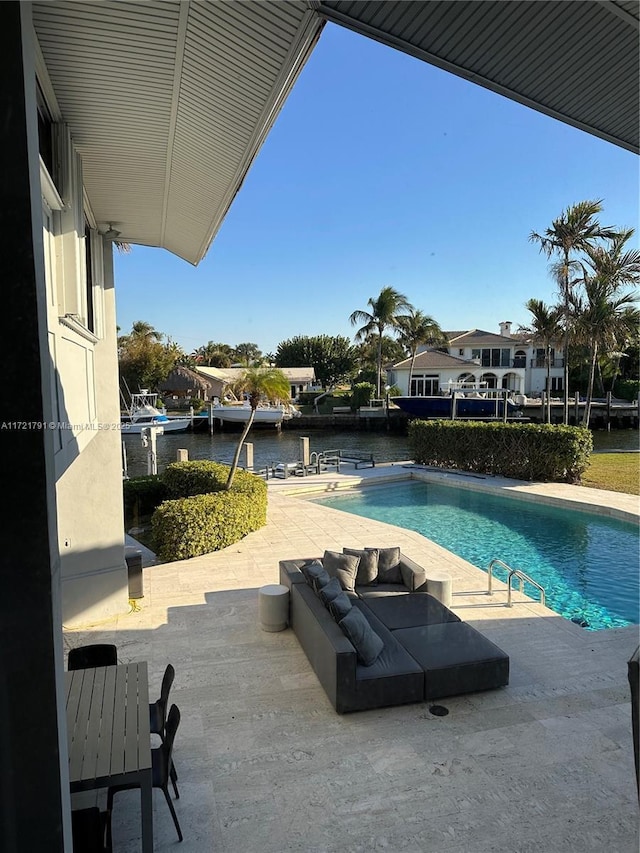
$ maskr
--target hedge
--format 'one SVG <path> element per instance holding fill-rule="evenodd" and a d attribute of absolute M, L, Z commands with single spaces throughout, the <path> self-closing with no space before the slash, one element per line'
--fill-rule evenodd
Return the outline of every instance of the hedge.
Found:
<path fill-rule="evenodd" d="M 224 491 L 229 472 L 229 465 L 204 460 L 169 464 L 161 475 L 136 478 L 124 482 L 125 510 L 129 521 L 135 509 L 140 514 L 151 514 L 152 533 L 156 552 L 164 561 L 183 559 L 221 549 L 266 524 L 267 496 L 266 483 L 255 475 L 242 471 L 236 471 L 231 491 Z"/>
<path fill-rule="evenodd" d="M 123 481 L 124 505 L 124 513 L 127 526 L 138 524 L 140 517 L 149 516 L 161 502 L 167 498 L 167 490 L 162 478 L 155 475 L 150 475 L 129 479 Z"/>
<path fill-rule="evenodd" d="M 161 476 L 166 487 L 168 500 L 219 491 L 224 489 L 229 473 L 229 466 L 224 464 L 206 460 L 195 460 L 184 462 L 175 462 L 168 465 Z M 242 485 L 246 479 L 253 481 L 256 477 L 239 470 L 234 478 L 234 490 L 242 490 Z"/>
<path fill-rule="evenodd" d="M 229 474 L 229 466 L 218 462 L 197 461 L 193 462 L 175 462 L 168 466 L 162 475 L 169 499 L 160 504 L 152 516 L 151 523 L 156 552 L 162 560 L 183 560 L 225 548 L 267 523 L 267 484 L 259 478 L 244 471 L 236 471 L 231 491 L 223 491 Z"/>
<path fill-rule="evenodd" d="M 266 483 L 254 476 L 256 494 L 252 496 L 234 491 L 203 494 L 163 502 L 152 516 L 152 529 L 157 552 L 161 559 L 168 561 L 185 559 L 221 549 L 236 542 L 249 533 L 262 527 L 266 522 Z"/>
<path fill-rule="evenodd" d="M 593 443 L 591 431 L 583 427 L 563 426 L 544 424 L 526 424 L 438 420 L 415 420 L 409 423 L 409 445 L 412 457 L 416 463 L 439 467 L 490 474 L 525 480 L 577 483 L 588 466 Z"/>

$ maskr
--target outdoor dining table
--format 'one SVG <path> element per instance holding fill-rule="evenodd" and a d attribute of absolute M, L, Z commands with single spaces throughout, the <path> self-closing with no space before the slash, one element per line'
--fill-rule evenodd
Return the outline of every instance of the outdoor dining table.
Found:
<path fill-rule="evenodd" d="M 147 665 L 145 661 L 123 665 L 81 669 L 65 673 L 67 730 L 68 738 L 70 793 L 124 784 L 140 785 L 141 794 L 142 853 L 153 853 L 152 796 L 152 769 Z"/>

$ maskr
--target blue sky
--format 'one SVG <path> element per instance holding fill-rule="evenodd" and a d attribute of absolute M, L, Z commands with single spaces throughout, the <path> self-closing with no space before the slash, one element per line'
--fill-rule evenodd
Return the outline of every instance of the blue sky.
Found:
<path fill-rule="evenodd" d="M 145 320 L 190 351 L 210 340 L 228 343 L 255 342 L 263 352 L 274 352 L 279 342 L 295 335 L 337 334 L 353 336 L 349 315 L 390 284 L 447 330 L 478 328 L 499 332 L 499 321 L 510 320 L 516 326 L 530 322 L 524 303 L 532 297 L 555 303 L 555 286 L 548 273 L 548 262 L 527 238 L 532 229 L 541 233 L 568 205 L 586 199 L 604 199 L 603 224 L 638 227 L 638 158 L 633 154 L 347 30 L 328 24 L 250 171 L 205 259 L 196 268 L 163 250 L 134 246 L 131 255 L 116 255 L 117 322 L 125 333 L 135 320 Z"/>

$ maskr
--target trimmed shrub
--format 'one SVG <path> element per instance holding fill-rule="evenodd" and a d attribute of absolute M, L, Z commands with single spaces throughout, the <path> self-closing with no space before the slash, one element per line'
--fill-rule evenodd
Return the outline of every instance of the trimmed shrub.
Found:
<path fill-rule="evenodd" d="M 263 480 L 247 472 L 237 470 L 231 491 L 224 491 L 229 472 L 229 466 L 205 460 L 171 463 L 162 475 L 169 500 L 164 501 L 155 511 L 152 518 L 152 529 L 156 551 L 161 558 L 168 561 L 184 559 L 218 550 L 236 542 L 249 533 L 262 527 L 266 522 L 267 500 L 267 486 Z"/>
<path fill-rule="evenodd" d="M 222 549 L 236 542 L 249 533 L 262 527 L 266 522 L 266 483 L 254 477 L 257 488 L 262 486 L 263 494 L 261 500 L 235 491 L 202 494 L 180 499 L 166 501 L 159 506 L 152 517 L 152 529 L 157 551 L 161 559 L 169 561 L 185 559 Z"/>
<path fill-rule="evenodd" d="M 138 522 L 140 518 L 151 515 L 158 505 L 167 498 L 167 489 L 161 477 L 157 475 L 150 475 L 123 480 L 124 508 L 125 519 L 127 526 Z"/>
<path fill-rule="evenodd" d="M 577 483 L 588 466 L 593 443 L 591 433 L 587 428 L 541 424 L 529 424 L 469 422 L 438 420 L 429 421 L 415 420 L 409 423 L 409 445 L 414 461 L 420 464 L 496 475 L 525 480 Z"/>
<path fill-rule="evenodd" d="M 206 460 L 193 460 L 195 461 L 177 462 L 169 464 L 162 475 L 166 488 L 166 498 L 173 499 L 223 490 L 229 473 L 229 466 L 224 464 Z M 237 476 L 244 473 L 244 476 L 254 479 L 253 475 L 249 475 L 244 472 L 238 472 Z M 236 482 L 234 478 L 234 488 Z"/>

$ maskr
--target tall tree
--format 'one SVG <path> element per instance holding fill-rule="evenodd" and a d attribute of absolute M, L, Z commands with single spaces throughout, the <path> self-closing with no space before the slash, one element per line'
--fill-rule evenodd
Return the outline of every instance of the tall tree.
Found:
<path fill-rule="evenodd" d="M 564 367 L 564 396 L 563 417 L 564 423 L 568 424 L 568 401 L 569 349 L 571 313 L 570 306 L 572 285 L 571 281 L 572 255 L 576 252 L 595 245 L 598 239 L 613 237 L 616 232 L 611 228 L 601 226 L 596 217 L 602 210 L 602 200 L 586 200 L 569 207 L 541 234 L 532 231 L 529 236 L 530 241 L 539 243 L 540 249 L 548 258 L 556 257 L 560 260 L 555 266 L 555 275 L 559 283 L 561 301 L 564 311 L 564 343 L 563 347 Z"/>
<path fill-rule="evenodd" d="M 533 298 L 528 300 L 525 306 L 532 316 L 530 326 L 521 326 L 519 331 L 531 335 L 537 341 L 543 342 L 545 353 L 546 380 L 545 384 L 546 396 L 544 417 L 547 424 L 551 422 L 550 383 L 551 357 L 551 349 L 554 342 L 560 340 L 563 335 L 563 324 L 564 310 L 562 306 L 548 306 L 541 300 Z"/>
<path fill-rule="evenodd" d="M 406 297 L 390 286 L 385 286 L 377 297 L 373 297 L 368 300 L 369 311 L 358 309 L 351 314 L 349 319 L 352 325 L 362 324 L 354 336 L 357 342 L 364 341 L 370 335 L 374 333 L 377 337 L 377 359 L 376 378 L 377 397 L 381 397 L 382 351 L 382 339 L 386 328 L 398 329 L 400 316 L 410 311 L 413 307 L 408 301 Z"/>
<path fill-rule="evenodd" d="M 606 246 L 587 247 L 585 251 L 588 259 L 583 266 L 583 274 L 579 282 L 583 291 L 572 295 L 572 305 L 578 339 L 588 346 L 590 352 L 587 397 L 583 419 L 583 424 L 588 425 L 590 417 L 596 368 L 600 352 L 608 353 L 617 352 L 636 334 L 640 320 L 640 312 L 636 305 L 637 293 L 628 290 L 628 286 L 636 286 L 640 281 L 640 253 L 636 250 L 625 250 L 625 245 L 634 233 L 633 228 L 621 232 L 608 240 Z"/>
<path fill-rule="evenodd" d="M 134 393 L 141 388 L 154 389 L 165 379 L 176 364 L 184 355 L 182 348 L 170 340 L 162 342 L 164 335 L 156 330 L 149 324 L 142 321 L 138 321 L 133 324 L 131 332 L 118 338 L 118 358 L 120 378 L 129 390 Z"/>
<path fill-rule="evenodd" d="M 234 352 L 232 347 L 226 344 L 211 341 L 194 351 L 193 355 L 197 363 L 203 366 L 222 368 L 230 367 L 232 363 Z"/>
<path fill-rule="evenodd" d="M 276 367 L 295 367 L 308 366 L 313 367 L 316 380 L 325 388 L 333 386 L 350 377 L 354 372 L 357 361 L 356 351 L 348 338 L 344 336 L 317 335 L 319 336 L 297 336 L 279 343 L 275 357 Z"/>
<path fill-rule="evenodd" d="M 256 343 L 249 342 L 237 344 L 234 352 L 236 357 L 240 362 L 248 367 L 252 365 L 257 365 L 261 363 L 262 358 L 262 354 Z"/>
<path fill-rule="evenodd" d="M 281 370 L 274 368 L 259 368 L 251 367 L 246 369 L 242 375 L 234 384 L 233 390 L 237 397 L 247 396 L 251 411 L 238 443 L 234 456 L 225 488 L 227 491 L 231 488 L 239 460 L 243 445 L 254 421 L 256 409 L 260 403 L 265 400 L 269 402 L 282 403 L 288 402 L 290 398 L 290 387 L 289 382 Z"/>
<path fill-rule="evenodd" d="M 150 324 L 145 321 L 135 321 L 132 325 L 132 329 L 130 333 L 130 337 L 144 339 L 144 338 L 159 341 L 164 337 L 163 333 L 159 332 Z"/>
<path fill-rule="evenodd" d="M 430 316 L 418 309 L 411 308 L 407 314 L 398 318 L 399 338 L 400 343 L 408 349 L 411 359 L 408 382 L 408 393 L 411 394 L 411 381 L 417 352 L 420 345 L 442 346 L 448 343 L 447 338 L 438 323 Z"/>

